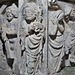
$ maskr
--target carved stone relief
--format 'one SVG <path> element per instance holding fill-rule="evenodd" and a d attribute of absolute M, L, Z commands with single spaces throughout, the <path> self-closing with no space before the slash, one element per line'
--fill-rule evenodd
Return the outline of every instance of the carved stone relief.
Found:
<path fill-rule="evenodd" d="M 61 0 L 63 1 L 57 0 L 14 0 L 3 0 L 1 1 L 0 2 L 0 75 L 62 75 L 68 74 L 66 73 L 63 73 L 65 69 L 66 68 L 75 68 L 75 6 L 73 2 L 73 0 L 65 0 L 67 1 Z M 69 72 L 71 71 L 71 70 L 68 72 L 69 74 L 67 75 L 71 75 Z M 75 71 L 74 69 L 73 71 Z"/>

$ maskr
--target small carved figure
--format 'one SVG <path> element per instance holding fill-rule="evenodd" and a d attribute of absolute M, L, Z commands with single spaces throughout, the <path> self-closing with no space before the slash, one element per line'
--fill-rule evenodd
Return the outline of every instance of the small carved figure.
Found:
<path fill-rule="evenodd" d="M 41 69 L 43 56 L 43 46 L 44 32 L 44 28 L 42 24 L 38 22 L 35 22 L 31 24 L 29 28 L 29 35 L 30 36 L 26 37 L 25 42 L 25 46 L 26 50 L 25 50 L 27 58 L 27 63 L 26 61 L 27 66 L 26 64 L 27 69 L 27 73 L 30 75 L 35 75 L 36 72 L 38 72 L 38 69 Z"/>
<path fill-rule="evenodd" d="M 8 7 L 7 6 L 5 16 L 7 17 L 4 17 L 4 20 L 2 25 L 2 29 L 3 33 L 2 34 L 2 38 L 4 42 L 7 55 L 6 53 L 6 55 L 9 66 L 14 69 L 15 68 L 16 60 L 17 59 L 16 56 L 16 51 L 17 47 L 16 49 L 17 43 L 17 6 L 15 4 L 11 4 L 13 5 Z M 11 63 L 10 64 L 10 62 L 11 62 Z"/>

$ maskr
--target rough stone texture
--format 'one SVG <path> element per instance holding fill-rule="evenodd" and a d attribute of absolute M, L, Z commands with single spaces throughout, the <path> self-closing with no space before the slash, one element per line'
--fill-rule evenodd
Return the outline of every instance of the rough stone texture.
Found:
<path fill-rule="evenodd" d="M 75 75 L 75 0 L 1 0 L 0 3 L 0 75 Z"/>
<path fill-rule="evenodd" d="M 12 75 L 12 72 L 7 63 L 7 61 L 5 55 L 3 53 L 2 43 L 0 39 L 0 75 Z"/>
<path fill-rule="evenodd" d="M 75 67 L 67 67 L 63 69 L 61 73 L 63 75 L 75 75 Z"/>

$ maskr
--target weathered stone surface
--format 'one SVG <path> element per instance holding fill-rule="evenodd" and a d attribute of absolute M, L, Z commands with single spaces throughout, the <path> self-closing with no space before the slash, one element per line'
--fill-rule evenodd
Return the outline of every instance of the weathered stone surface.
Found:
<path fill-rule="evenodd" d="M 75 75 L 75 67 L 67 67 L 63 69 L 61 73 L 63 75 Z"/>
<path fill-rule="evenodd" d="M 0 3 L 0 75 L 75 75 L 75 0 L 1 0 Z"/>
<path fill-rule="evenodd" d="M 0 39 L 0 75 L 12 75 L 12 72 L 9 66 L 8 66 L 6 58 L 4 54 L 3 53 L 2 43 Z"/>

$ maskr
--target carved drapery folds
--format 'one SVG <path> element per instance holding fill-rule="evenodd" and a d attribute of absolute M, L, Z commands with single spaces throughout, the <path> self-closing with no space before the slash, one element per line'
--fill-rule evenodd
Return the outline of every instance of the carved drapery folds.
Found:
<path fill-rule="evenodd" d="M 49 22 L 49 29 L 48 30 L 50 31 L 48 33 L 49 34 L 49 43 L 48 44 L 49 44 L 49 48 L 48 49 L 49 49 L 49 52 L 48 52 L 50 57 L 48 57 L 49 58 L 49 65 L 51 66 L 49 67 L 52 70 L 53 74 L 54 72 L 58 72 L 60 70 L 60 66 L 62 62 L 62 59 L 64 55 L 64 48 L 63 47 L 64 47 L 63 42 L 64 40 L 63 40 L 63 34 L 65 29 L 65 26 L 64 26 L 63 20 L 65 20 L 63 18 L 64 17 L 64 14 L 62 10 L 52 11 L 52 14 L 50 12 L 51 16 L 49 16 L 50 18 L 49 20 L 50 22 Z M 54 13 L 56 13 L 55 15 Z M 55 18 L 52 17 L 55 17 Z M 55 19 L 55 18 L 57 18 Z M 53 15 L 52 15 L 53 14 Z"/>
<path fill-rule="evenodd" d="M 21 41 L 24 46 L 23 45 L 22 48 L 23 50 L 23 46 L 25 50 L 25 54 L 22 56 L 25 56 L 26 60 L 25 58 L 26 62 L 25 60 L 26 63 L 25 68 L 26 66 L 25 70 L 26 68 L 26 73 L 30 75 L 35 75 L 35 73 L 36 73 L 38 68 L 41 68 L 42 60 L 43 52 L 42 54 L 43 50 L 43 45 L 44 31 L 44 26 L 42 25 L 41 18 L 42 20 L 41 16 L 42 18 L 41 10 L 43 10 L 38 7 L 40 6 L 35 5 L 37 4 L 33 2 L 31 3 L 27 3 L 27 4 L 23 6 L 22 14 L 23 20 L 21 26 L 22 24 L 22 29 L 21 30 L 23 34 L 22 33 L 21 36 L 23 35 L 23 37 L 21 39 Z"/>
<path fill-rule="evenodd" d="M 20 0 L 13 2 L 15 1 L 4 0 L 3 3 L 4 3 L 3 6 L 1 1 L 0 4 L 0 55 L 3 60 L 4 61 L 0 60 L 3 62 L 5 61 L 5 63 L 7 66 L 7 70 L 5 69 L 6 72 L 10 73 L 10 75 L 57 75 L 57 73 L 59 73 L 66 67 L 71 66 L 69 67 L 75 66 L 75 5 L 73 4 L 57 0 Z M 2 54 L 3 56 L 3 57 L 1 56 Z M 1 62 L 0 64 L 2 64 Z"/>

